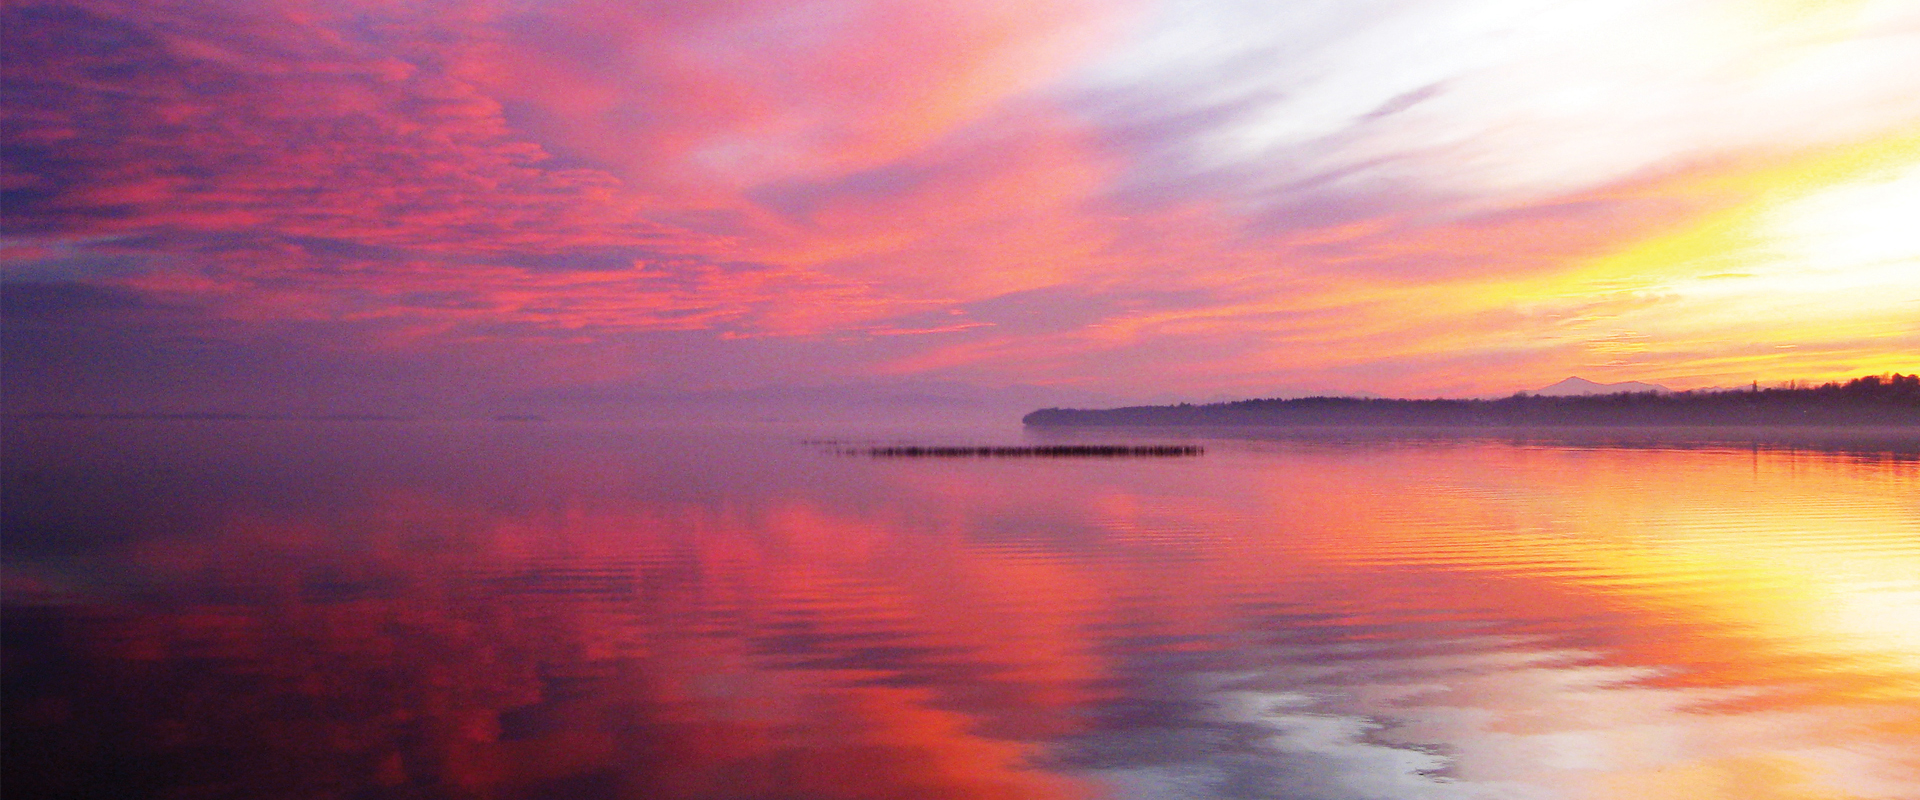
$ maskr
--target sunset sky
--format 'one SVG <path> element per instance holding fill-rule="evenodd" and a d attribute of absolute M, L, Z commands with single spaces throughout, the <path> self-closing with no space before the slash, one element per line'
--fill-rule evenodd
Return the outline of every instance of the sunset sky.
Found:
<path fill-rule="evenodd" d="M 384 410 L 395 403 L 478 402 L 489 407 L 778 387 L 1042 387 L 1034 397 L 1159 400 L 1339 393 L 1470 397 L 1544 386 L 1569 375 L 1694 388 L 1920 369 L 1920 4 L 1909 0 L 1421 0 L 1110 0 L 720 0 L 696 3 L 590 0 L 7 0 L 4 6 L 4 383 L 8 410 Z"/>

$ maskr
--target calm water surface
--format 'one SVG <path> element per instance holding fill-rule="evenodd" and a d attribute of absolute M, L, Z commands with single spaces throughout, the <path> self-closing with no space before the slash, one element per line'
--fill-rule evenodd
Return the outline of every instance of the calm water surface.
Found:
<path fill-rule="evenodd" d="M 10 797 L 337 798 L 1920 798 L 1920 450 L 1911 439 L 1814 443 L 1348 436 L 1209 438 L 1193 434 L 1135 439 L 1205 447 L 1197 458 L 880 459 L 835 454 L 846 446 L 1137 443 L 1109 434 L 662 431 L 549 424 L 10 422 L 5 433 L 4 783 Z"/>

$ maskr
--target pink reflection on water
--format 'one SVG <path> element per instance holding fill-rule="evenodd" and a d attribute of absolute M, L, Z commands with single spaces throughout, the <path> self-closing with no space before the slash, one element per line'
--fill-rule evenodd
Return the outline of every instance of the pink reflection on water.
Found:
<path fill-rule="evenodd" d="M 280 432 L 243 441 L 64 433 L 9 464 L 8 511 L 32 527 L 8 555 L 8 782 L 49 792 L 521 797 L 1010 797 L 1282 795 L 1312 797 L 1901 797 L 1920 781 L 1920 655 L 1909 597 L 1920 590 L 1920 465 L 1896 453 L 1721 447 L 1676 449 L 1475 441 L 1218 441 L 1198 459 L 887 461 L 835 458 L 782 441 L 558 429 L 537 431 Z M 90 545 L 50 541 L 60 524 L 92 526 Z"/>

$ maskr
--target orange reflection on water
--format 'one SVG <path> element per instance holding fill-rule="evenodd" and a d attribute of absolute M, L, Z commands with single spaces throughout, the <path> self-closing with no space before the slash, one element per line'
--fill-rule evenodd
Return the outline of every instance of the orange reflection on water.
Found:
<path fill-rule="evenodd" d="M 281 451 L 188 458 L 177 440 L 158 450 L 178 484 L 86 496 L 160 532 L 8 558 L 8 780 L 68 792 L 101 783 L 132 790 L 498 797 L 930 797 L 1233 796 L 1234 791 L 1310 797 L 1903 797 L 1920 779 L 1920 681 L 1912 598 L 1920 589 L 1920 462 L 1901 454 L 1716 447 L 1687 449 L 1472 440 L 1217 441 L 1203 458 L 1141 461 L 866 461 L 749 439 L 656 442 L 652 435 L 558 431 L 481 444 L 412 432 L 436 456 L 400 463 L 369 449 L 328 468 L 287 466 Z M 30 522 L 105 521 L 33 500 L 66 471 L 109 473 L 106 462 L 37 453 L 26 439 L 37 479 L 9 474 L 9 506 Z"/>

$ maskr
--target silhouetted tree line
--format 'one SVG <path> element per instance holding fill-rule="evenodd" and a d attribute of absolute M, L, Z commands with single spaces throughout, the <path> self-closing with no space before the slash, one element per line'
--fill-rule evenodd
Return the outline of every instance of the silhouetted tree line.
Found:
<path fill-rule="evenodd" d="M 1400 425 L 1404 426 L 1635 425 L 1920 425 L 1920 375 L 1894 374 L 1805 387 L 1796 384 L 1781 388 L 1665 393 L 1652 392 L 1560 397 L 1520 394 L 1493 400 L 1432 400 L 1313 397 L 1293 399 L 1257 399 L 1197 405 L 1143 406 L 1096 410 L 1048 408 L 1025 415 L 1024 424 L 1039 426 L 1104 425 Z"/>

